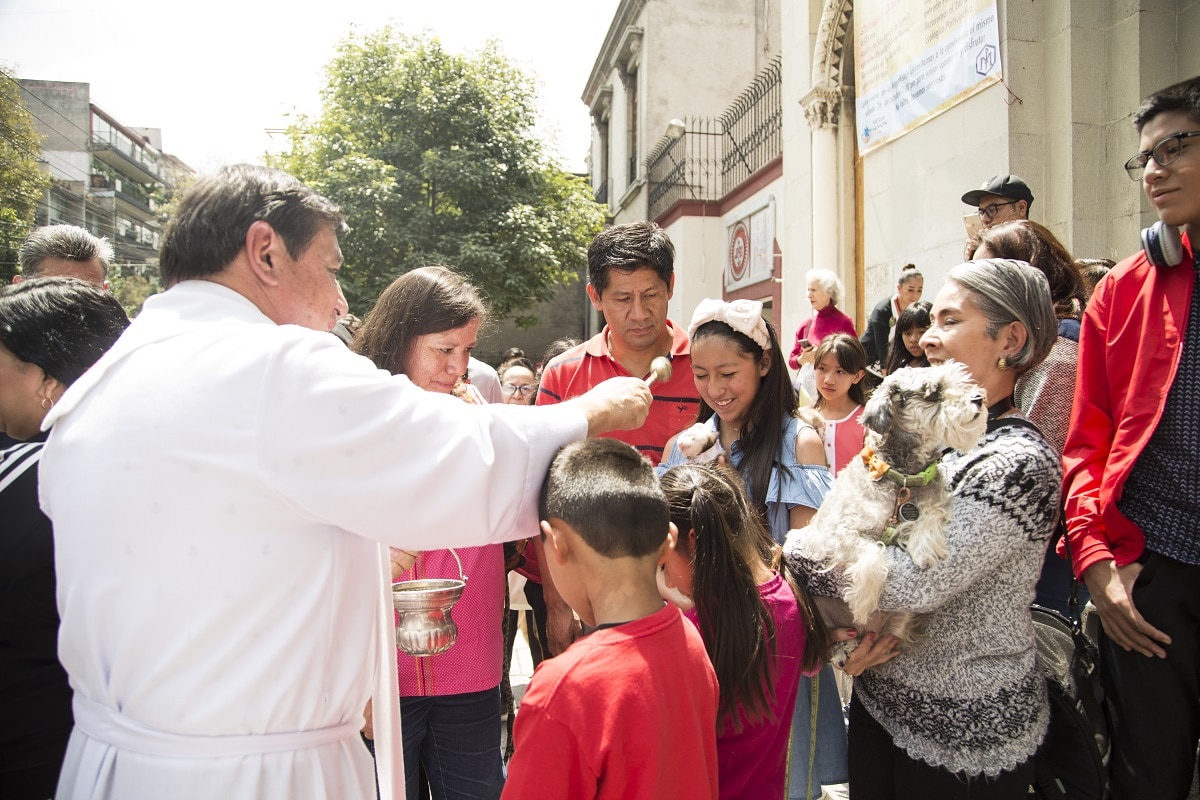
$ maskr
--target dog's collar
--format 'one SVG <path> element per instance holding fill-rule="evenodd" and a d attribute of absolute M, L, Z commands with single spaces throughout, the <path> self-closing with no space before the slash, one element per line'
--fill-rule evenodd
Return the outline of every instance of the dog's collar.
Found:
<path fill-rule="evenodd" d="M 870 446 L 865 446 L 860 455 L 872 480 L 877 481 L 885 478 L 904 487 L 912 486 L 921 487 L 929 485 L 936 477 L 938 473 L 938 463 L 936 459 L 920 472 L 913 475 L 907 475 L 896 470 L 880 458 Z"/>

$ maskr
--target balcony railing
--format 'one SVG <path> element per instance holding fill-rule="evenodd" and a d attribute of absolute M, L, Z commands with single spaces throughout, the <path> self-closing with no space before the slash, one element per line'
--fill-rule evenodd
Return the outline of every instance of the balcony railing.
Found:
<path fill-rule="evenodd" d="M 142 183 L 163 182 L 162 167 L 156 158 L 146 153 L 144 149 L 130 146 L 121 138 L 114 137 L 108 138 L 95 134 L 92 138 L 92 151 L 96 156 L 119 172 L 126 174 Z"/>
<path fill-rule="evenodd" d="M 777 56 L 718 118 L 692 118 L 684 123 L 684 129 L 659 140 L 646 159 L 649 217 L 655 220 L 680 200 L 716 201 L 735 190 L 751 176 L 782 153 L 782 101 L 780 60 Z"/>
<path fill-rule="evenodd" d="M 781 63 L 778 55 L 754 80 L 718 119 L 722 129 L 728 138 L 729 145 L 722 160 L 722 175 L 726 193 L 733 190 L 782 152 L 782 104 Z"/>

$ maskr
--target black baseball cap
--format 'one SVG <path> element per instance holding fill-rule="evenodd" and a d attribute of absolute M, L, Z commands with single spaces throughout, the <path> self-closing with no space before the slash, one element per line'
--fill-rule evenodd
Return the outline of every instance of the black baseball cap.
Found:
<path fill-rule="evenodd" d="M 1001 196 L 1011 200 L 1025 200 L 1029 206 L 1035 200 L 1028 186 L 1019 176 L 1007 174 L 993 176 L 989 179 L 978 189 L 967 192 L 961 198 L 964 204 L 977 206 L 984 195 L 992 195 Z"/>

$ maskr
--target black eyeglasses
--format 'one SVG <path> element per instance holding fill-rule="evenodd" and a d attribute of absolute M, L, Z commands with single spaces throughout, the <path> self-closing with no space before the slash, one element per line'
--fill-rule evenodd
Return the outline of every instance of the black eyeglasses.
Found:
<path fill-rule="evenodd" d="M 1001 207 L 1015 205 L 1018 201 L 1011 201 L 1003 203 L 994 203 L 984 207 L 977 208 L 977 212 L 980 218 L 985 222 L 990 222 Z"/>
<path fill-rule="evenodd" d="M 521 396 L 526 397 L 532 396 L 538 389 L 537 385 L 533 384 L 519 386 L 512 384 L 506 383 L 501 385 L 501 391 L 504 396 L 511 396 L 515 393 L 519 392 Z"/>
<path fill-rule="evenodd" d="M 1151 150 L 1140 152 L 1128 160 L 1123 166 L 1132 180 L 1141 180 L 1144 175 L 1144 171 L 1151 158 L 1160 166 L 1166 166 L 1176 161 L 1182 153 L 1184 147 L 1182 140 L 1200 136 L 1200 131 L 1189 131 L 1176 133 L 1166 137 L 1156 143 Z"/>

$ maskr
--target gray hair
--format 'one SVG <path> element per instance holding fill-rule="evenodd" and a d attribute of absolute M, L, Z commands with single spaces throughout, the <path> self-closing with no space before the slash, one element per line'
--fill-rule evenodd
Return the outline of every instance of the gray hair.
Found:
<path fill-rule="evenodd" d="M 20 247 L 19 260 L 22 277 L 29 278 L 40 276 L 43 263 L 47 258 L 58 258 L 72 261 L 85 262 L 97 259 L 106 278 L 109 265 L 114 257 L 113 247 L 106 238 L 96 237 L 84 228 L 68 224 L 57 224 L 40 227 L 33 231 Z"/>
<path fill-rule="evenodd" d="M 987 319 L 986 334 L 994 339 L 999 335 L 1000 328 L 1013 322 L 1019 322 L 1027 331 L 1026 342 L 1019 352 L 1007 359 L 1009 367 L 1019 376 L 1041 363 L 1049 353 L 1057 338 L 1057 321 L 1046 275 L 1026 262 L 1008 259 L 981 259 L 962 263 L 949 271 L 947 280 L 958 284 L 971 294 L 971 300 Z"/>
<path fill-rule="evenodd" d="M 816 282 L 825 293 L 830 295 L 830 305 L 837 307 L 844 293 L 843 283 L 833 271 L 826 269 L 814 268 L 806 272 L 805 277 L 806 284 Z"/>

